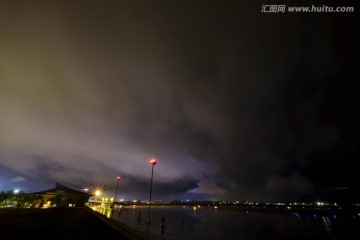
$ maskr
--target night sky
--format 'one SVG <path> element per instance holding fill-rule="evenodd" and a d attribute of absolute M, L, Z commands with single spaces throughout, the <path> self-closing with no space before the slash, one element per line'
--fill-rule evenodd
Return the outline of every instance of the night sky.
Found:
<path fill-rule="evenodd" d="M 44 190 L 55 187 L 56 182 L 78 189 L 107 185 L 106 192 L 111 198 L 115 194 L 116 176 L 121 176 L 117 197 L 128 199 L 148 199 L 151 173 L 150 158 L 155 157 L 159 162 L 154 168 L 153 199 L 267 201 L 359 201 L 359 168 L 360 108 L 360 61 L 359 57 L 360 29 L 355 13 L 261 13 L 262 1 L 187 1 L 173 0 L 151 1 L 0 1 L 0 191 L 18 188 L 26 192 Z M 354 5 L 355 1 L 329 1 L 330 4 Z M 297 4 L 317 4 L 316 0 Z M 273 1 L 268 4 L 280 4 L 284 2 Z"/>

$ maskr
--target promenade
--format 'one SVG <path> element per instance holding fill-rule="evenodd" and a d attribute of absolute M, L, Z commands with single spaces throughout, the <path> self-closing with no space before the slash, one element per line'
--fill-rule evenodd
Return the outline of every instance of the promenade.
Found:
<path fill-rule="evenodd" d="M 36 209 L 10 208 L 0 209 L 0 239 L 16 239 L 27 238 L 25 239 L 60 240 L 64 239 L 68 240 L 97 239 L 138 240 L 149 240 L 149 237 L 139 232 L 111 219 L 108 219 L 104 216 L 87 208 L 68 208 L 60 209 L 56 208 L 48 209 Z"/>

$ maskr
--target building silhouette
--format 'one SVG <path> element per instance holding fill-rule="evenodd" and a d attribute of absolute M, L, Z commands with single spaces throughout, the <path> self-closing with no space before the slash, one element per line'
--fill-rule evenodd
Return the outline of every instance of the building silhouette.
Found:
<path fill-rule="evenodd" d="M 56 207 L 60 208 L 75 207 L 84 207 L 86 202 L 88 202 L 89 198 L 94 195 L 85 192 L 79 191 L 65 186 L 57 182 L 54 188 L 42 191 L 34 192 L 30 194 L 42 196 L 33 204 L 37 208 L 47 208 Z"/>

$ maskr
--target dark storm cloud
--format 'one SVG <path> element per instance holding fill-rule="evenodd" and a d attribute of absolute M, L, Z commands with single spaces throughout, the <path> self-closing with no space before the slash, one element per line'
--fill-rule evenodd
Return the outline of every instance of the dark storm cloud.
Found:
<path fill-rule="evenodd" d="M 116 187 L 115 176 L 121 175 L 121 195 L 125 198 L 146 198 L 149 186 L 150 166 L 147 162 L 151 156 L 159 159 L 155 167 L 154 198 L 199 198 L 251 200 L 276 200 L 306 197 L 323 187 L 339 184 L 346 186 L 354 179 L 350 176 L 333 178 L 332 173 L 344 174 L 349 170 L 339 162 L 351 164 L 348 158 L 357 154 L 358 141 L 356 124 L 356 82 L 358 58 L 344 44 L 347 37 L 354 36 L 352 31 L 336 32 L 344 26 L 330 17 L 286 16 L 261 14 L 259 4 L 212 3 L 197 1 L 190 3 L 179 2 L 133 3 L 107 1 L 101 4 L 96 1 L 65 1 L 58 3 L 4 3 L 0 17 L 0 27 L 3 33 L 0 38 L 0 84 L 0 146 L 2 166 L 9 172 L 15 172 L 1 180 L 8 183 L 13 176 L 19 176 L 37 183 L 46 181 L 51 188 L 56 181 L 82 188 L 106 184 L 109 195 Z"/>
<path fill-rule="evenodd" d="M 187 176 L 173 181 L 163 182 L 153 182 L 153 191 L 152 193 L 155 200 L 167 199 L 172 200 L 179 199 L 179 198 L 183 199 L 188 196 L 185 194 L 188 189 L 191 189 L 197 187 L 197 180 L 189 176 Z M 143 200 L 147 198 L 149 193 L 150 183 L 148 178 L 141 178 L 130 175 L 124 174 L 123 176 L 123 180 L 120 181 L 119 188 L 119 195 L 124 197 L 122 198 L 127 198 L 133 196 L 139 196 L 139 192 L 142 192 L 146 196 Z"/>

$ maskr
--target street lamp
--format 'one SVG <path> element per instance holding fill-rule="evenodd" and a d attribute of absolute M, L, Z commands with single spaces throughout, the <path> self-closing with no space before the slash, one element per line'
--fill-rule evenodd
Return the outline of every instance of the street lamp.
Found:
<path fill-rule="evenodd" d="M 120 180 L 120 176 L 118 176 L 117 179 L 117 185 L 114 199 L 114 204 L 116 201 L 117 194 L 119 182 Z"/>
<path fill-rule="evenodd" d="M 156 166 L 157 160 L 154 158 L 152 158 L 149 163 L 152 165 L 151 179 L 150 192 L 149 208 L 148 209 L 148 217 L 147 221 L 149 225 L 150 223 L 150 208 L 151 204 L 152 190 L 153 175 L 153 171 L 155 164 Z"/>
<path fill-rule="evenodd" d="M 18 202 L 18 198 L 17 200 L 18 196 L 19 192 L 20 194 L 20 190 L 16 188 L 16 189 L 13 190 L 12 202 L 11 205 L 15 205 L 15 201 L 16 202 L 16 206 Z"/>
<path fill-rule="evenodd" d="M 95 197 L 96 201 L 98 196 L 99 197 L 102 193 L 100 190 L 96 190 L 95 193 Z"/>

